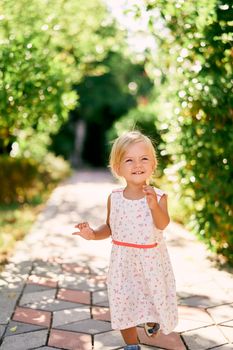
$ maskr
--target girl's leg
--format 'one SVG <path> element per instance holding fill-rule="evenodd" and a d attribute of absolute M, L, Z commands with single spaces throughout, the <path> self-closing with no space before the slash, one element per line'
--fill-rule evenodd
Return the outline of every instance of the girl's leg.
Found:
<path fill-rule="evenodd" d="M 138 344 L 138 336 L 136 327 L 134 327 L 130 328 L 121 330 L 121 334 L 124 340 L 127 345 L 134 345 Z"/>

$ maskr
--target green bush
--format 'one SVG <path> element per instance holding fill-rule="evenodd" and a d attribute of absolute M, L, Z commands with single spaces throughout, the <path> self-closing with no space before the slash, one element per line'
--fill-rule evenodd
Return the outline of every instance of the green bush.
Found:
<path fill-rule="evenodd" d="M 225 256 L 229 262 L 233 262 L 233 220 L 232 216 L 233 198 L 233 188 L 232 184 L 233 172 L 233 159 L 232 155 L 233 143 L 232 112 L 233 108 L 232 81 L 233 74 L 232 57 L 232 6 L 231 1 L 222 1 L 210 0 L 207 5 L 205 0 L 188 0 L 179 5 L 176 1 L 161 0 L 151 5 L 148 10 L 158 7 L 167 29 L 166 35 L 160 34 L 159 61 L 162 77 L 166 76 L 165 83 L 161 79 L 161 88 L 163 92 L 164 104 L 163 123 L 167 126 L 162 138 L 167 145 L 167 152 L 170 156 L 172 163 L 165 172 L 174 183 L 174 187 L 192 213 L 189 218 L 189 227 L 205 241 L 212 251 Z M 152 26 L 156 19 L 153 14 L 150 22 Z"/>
<path fill-rule="evenodd" d="M 52 154 L 48 154 L 42 163 L 39 163 L 33 159 L 21 158 L 15 158 L 4 156 L 0 157 L 0 181 L 1 185 L 0 198 L 0 203 L 5 204 L 31 202 L 37 202 L 41 200 L 41 193 L 69 174 L 69 165 L 61 158 L 55 158 Z"/>

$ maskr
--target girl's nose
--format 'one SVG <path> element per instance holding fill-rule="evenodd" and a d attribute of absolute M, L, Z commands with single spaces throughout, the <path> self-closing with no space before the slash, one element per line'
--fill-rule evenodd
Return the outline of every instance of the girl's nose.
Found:
<path fill-rule="evenodd" d="M 135 160 L 134 164 L 136 167 L 140 167 L 141 165 L 141 161 L 139 160 Z"/>

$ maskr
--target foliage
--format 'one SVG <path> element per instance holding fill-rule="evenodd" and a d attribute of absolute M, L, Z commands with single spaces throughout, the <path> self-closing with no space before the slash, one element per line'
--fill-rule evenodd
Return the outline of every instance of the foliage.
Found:
<path fill-rule="evenodd" d="M 58 130 L 67 118 L 69 110 L 75 108 L 77 97 L 72 85 L 79 82 L 85 74 L 96 73 L 93 62 L 100 61 L 104 58 L 109 47 L 114 48 L 115 34 L 111 30 L 112 22 L 105 7 L 100 0 L 96 0 L 88 3 L 83 0 L 78 1 L 70 0 L 66 1 L 62 0 L 43 1 L 31 0 L 21 0 L 16 2 L 12 0 L 3 0 L 0 5 L 1 14 L 0 23 L 0 40 L 1 44 L 0 61 L 0 152 L 8 154 L 12 152 L 12 156 L 33 156 L 41 159 L 46 153 L 46 147 L 50 142 L 50 135 Z M 41 148 L 37 154 L 35 136 Z"/>
<path fill-rule="evenodd" d="M 161 100 L 164 105 L 164 112 L 161 118 L 161 125 L 164 132 L 163 139 L 167 146 L 167 152 L 173 164 L 166 169 L 166 173 L 174 183 L 174 188 L 185 200 L 187 206 L 193 213 L 189 220 L 190 227 L 206 242 L 213 251 L 225 255 L 229 261 L 233 262 L 233 222 L 232 218 L 233 188 L 231 184 L 233 172 L 232 167 L 233 132 L 232 127 L 232 107 L 233 103 L 232 86 L 232 5 L 230 1 L 202 0 L 172 1 L 161 0 L 154 2 L 147 2 L 147 10 L 151 14 L 149 26 L 157 39 L 159 33 L 159 54 L 156 59 L 152 53 L 148 67 L 152 73 L 156 72 L 155 81 L 159 77 L 162 91 Z M 156 23 L 158 16 L 154 9 L 159 9 L 163 28 L 160 32 L 156 31 Z"/>
<path fill-rule="evenodd" d="M 25 158 L 14 158 L 6 156 L 0 157 L 0 181 L 2 185 L 2 189 L 0 193 L 0 203 L 5 204 L 18 203 L 33 202 L 33 203 L 41 201 L 40 193 L 44 192 L 60 180 L 69 174 L 69 165 L 60 158 L 56 158 L 49 153 L 44 159 L 43 162 L 38 163 L 35 159 Z"/>
<path fill-rule="evenodd" d="M 0 207 L 0 268 L 0 272 L 2 266 L 6 263 L 11 251 L 13 250 L 16 241 L 22 239 L 29 230 L 31 226 L 35 220 L 37 216 L 42 209 L 44 205 L 36 203 L 30 204 L 23 204 L 5 205 L 1 204 Z M 43 195 L 44 200 L 48 198 Z"/>
<path fill-rule="evenodd" d="M 16 241 L 22 239 L 29 231 L 31 226 L 43 208 L 51 192 L 57 184 L 60 181 L 67 177 L 70 173 L 70 166 L 61 158 L 55 157 L 51 154 L 48 154 L 43 161 L 43 163 L 38 164 L 34 159 L 21 159 L 9 157 L 0 157 L 0 179 L 2 186 L 2 190 L 0 194 L 0 266 L 6 262 L 10 253 L 13 249 Z"/>
<path fill-rule="evenodd" d="M 137 63 L 133 63 L 127 56 L 122 53 L 123 49 L 118 52 L 109 51 L 104 60 L 100 63 L 96 63 L 97 72 L 99 66 L 106 68 L 100 75 L 87 75 L 76 87 L 77 94 L 79 95 L 79 103 L 77 109 L 71 113 L 69 122 L 61 128 L 61 132 L 52 137 L 53 141 L 51 148 L 55 153 L 65 155 L 69 155 L 67 145 L 69 145 L 71 153 L 73 145 L 71 141 L 74 137 L 75 122 L 78 120 L 84 121 L 86 126 L 86 137 L 84 143 L 84 151 L 82 155 L 85 161 L 93 165 L 99 166 L 107 164 L 107 158 L 108 152 L 106 134 L 111 127 L 113 123 L 137 104 L 139 99 L 145 98 L 150 92 L 153 86 L 151 81 L 145 73 L 143 62 Z M 69 138 L 69 142 L 61 142 Z"/>

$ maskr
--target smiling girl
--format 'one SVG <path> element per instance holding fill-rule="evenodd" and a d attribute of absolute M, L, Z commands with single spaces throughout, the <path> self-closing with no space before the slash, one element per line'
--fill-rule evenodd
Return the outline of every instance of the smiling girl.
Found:
<path fill-rule="evenodd" d="M 111 235 L 113 244 L 108 275 L 108 292 L 110 307 L 112 328 L 120 330 L 126 345 L 125 350 L 139 350 L 140 348 L 136 325 L 143 324 L 147 336 L 156 336 L 160 331 L 166 334 L 170 333 L 175 327 L 177 323 L 177 309 L 175 281 L 167 249 L 163 235 L 163 231 L 170 221 L 167 206 L 167 195 L 162 191 L 147 184 L 157 165 L 156 153 L 150 139 L 138 131 L 133 131 L 122 135 L 114 142 L 110 156 L 110 166 L 114 176 L 125 178 L 126 186 L 112 192 L 108 198 L 107 209 L 107 219 L 105 224 L 94 230 L 86 222 L 76 225 L 80 231 L 72 233 L 84 238 L 97 240 L 106 238 Z"/>

